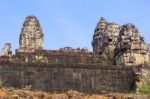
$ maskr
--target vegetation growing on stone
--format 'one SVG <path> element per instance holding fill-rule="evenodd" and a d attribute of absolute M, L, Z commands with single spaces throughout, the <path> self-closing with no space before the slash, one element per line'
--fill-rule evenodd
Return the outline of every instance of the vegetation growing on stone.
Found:
<path fill-rule="evenodd" d="M 150 94 L 150 83 L 143 85 L 139 90 L 140 93 L 145 94 Z"/>

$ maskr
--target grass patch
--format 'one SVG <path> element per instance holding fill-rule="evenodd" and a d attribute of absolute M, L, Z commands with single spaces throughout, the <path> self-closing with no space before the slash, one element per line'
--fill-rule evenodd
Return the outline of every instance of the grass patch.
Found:
<path fill-rule="evenodd" d="M 139 90 L 140 93 L 145 94 L 150 94 L 150 82 L 149 84 L 143 85 Z"/>

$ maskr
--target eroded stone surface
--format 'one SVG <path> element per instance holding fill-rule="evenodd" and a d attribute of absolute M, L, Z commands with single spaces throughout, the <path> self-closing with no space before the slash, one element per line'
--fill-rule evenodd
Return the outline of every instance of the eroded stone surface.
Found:
<path fill-rule="evenodd" d="M 43 35 L 42 30 L 40 26 L 40 24 L 38 20 L 35 16 L 28 16 L 25 21 L 23 25 L 23 27 L 21 32 L 19 41 L 20 47 L 18 51 L 21 52 L 34 52 L 36 50 L 40 50 L 44 47 L 42 46 L 43 40 Z"/>
<path fill-rule="evenodd" d="M 136 27 L 133 24 L 129 23 L 122 26 L 119 25 L 113 22 L 114 23 L 110 23 L 108 22 L 103 18 L 101 18 L 97 25 L 94 33 L 93 38 L 92 44 L 94 53 L 98 54 L 103 57 L 107 59 L 105 60 L 109 60 L 112 61 L 112 65 L 114 63 L 117 65 L 138 65 L 148 63 L 150 62 L 149 57 L 149 51 L 148 44 L 145 43 L 144 39 L 140 34 L 140 33 Z"/>
<path fill-rule="evenodd" d="M 1 55 L 4 56 L 9 56 L 13 53 L 9 50 L 11 49 L 11 43 L 5 43 L 4 48 L 2 50 Z"/>
<path fill-rule="evenodd" d="M 95 30 L 93 37 L 92 46 L 93 46 L 93 50 L 96 54 L 100 54 L 101 55 L 107 59 L 112 59 L 114 55 L 114 51 L 116 47 L 118 39 L 118 37 L 120 30 L 120 26 L 117 24 L 113 22 L 114 23 L 109 23 L 102 17 L 98 23 Z"/>
<path fill-rule="evenodd" d="M 115 51 L 116 55 L 115 58 L 116 56 L 116 64 L 120 64 L 133 65 L 145 64 L 145 63 L 149 62 L 148 49 L 148 45 L 144 42 L 144 38 L 142 37 L 141 37 L 140 33 L 136 27 L 132 24 L 128 23 L 130 24 L 126 24 L 122 26 L 118 39 L 118 43 Z"/>

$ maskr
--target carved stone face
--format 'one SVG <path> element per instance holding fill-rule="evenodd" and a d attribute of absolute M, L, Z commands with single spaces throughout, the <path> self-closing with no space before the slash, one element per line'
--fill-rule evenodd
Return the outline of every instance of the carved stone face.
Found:
<path fill-rule="evenodd" d="M 129 23 L 130 24 L 127 24 L 123 26 L 124 28 L 127 32 L 132 31 L 136 28 L 135 27 L 134 25 Z"/>
<path fill-rule="evenodd" d="M 107 25 L 107 23 L 105 22 L 100 22 L 100 25 L 99 26 L 101 30 L 105 29 Z"/>
<path fill-rule="evenodd" d="M 26 39 L 30 38 L 30 36 L 27 32 L 24 36 Z"/>
<path fill-rule="evenodd" d="M 108 32 L 113 33 L 119 33 L 120 29 L 119 25 L 115 24 L 111 24 L 110 26 L 109 24 L 107 28 Z"/>
<path fill-rule="evenodd" d="M 130 24 L 128 24 L 125 26 L 129 29 L 135 28 L 134 27 L 134 25 Z"/>

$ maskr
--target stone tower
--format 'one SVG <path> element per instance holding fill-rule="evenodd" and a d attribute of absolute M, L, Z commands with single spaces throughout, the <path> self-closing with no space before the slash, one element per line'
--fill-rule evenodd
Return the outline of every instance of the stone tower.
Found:
<path fill-rule="evenodd" d="M 100 47 L 101 51 L 100 49 L 100 55 L 101 55 L 107 59 L 110 60 L 112 60 L 114 55 L 114 51 L 116 47 L 118 40 L 118 38 L 117 40 L 120 30 L 120 26 L 117 24 L 113 22 L 114 23 L 108 23 L 107 26 L 106 30 L 102 36 L 101 42 L 100 42 L 102 46 Z"/>
<path fill-rule="evenodd" d="M 133 24 L 129 23 L 122 26 L 118 39 L 118 42 L 117 47 L 115 51 L 116 64 L 119 65 L 137 65 L 142 64 L 149 63 L 148 49 L 148 45 L 144 42 L 144 38 L 142 37 L 141 36 L 139 31 L 138 30 Z"/>
<path fill-rule="evenodd" d="M 94 53 L 99 54 L 100 52 L 100 47 L 102 46 L 100 42 L 101 39 L 103 34 L 104 34 L 105 31 L 107 26 L 107 22 L 102 16 L 99 22 L 98 21 L 96 28 L 95 27 L 93 38 L 92 45 Z"/>
<path fill-rule="evenodd" d="M 39 20 L 34 16 L 28 16 L 28 18 L 27 16 L 23 25 L 22 31 L 21 32 L 19 41 L 20 47 L 18 50 L 18 52 L 34 52 L 36 50 L 40 50 L 44 48 L 42 47 L 43 41 L 43 37 L 42 28 L 40 26 Z"/>
<path fill-rule="evenodd" d="M 101 55 L 107 59 L 113 59 L 114 53 L 114 51 L 116 47 L 118 40 L 118 38 L 117 40 L 120 30 L 120 26 L 117 24 L 113 22 L 114 23 L 109 23 L 103 18 L 101 18 L 100 21 L 96 27 L 95 32 L 93 38 L 92 47 L 93 45 L 93 51 L 98 54 Z"/>

